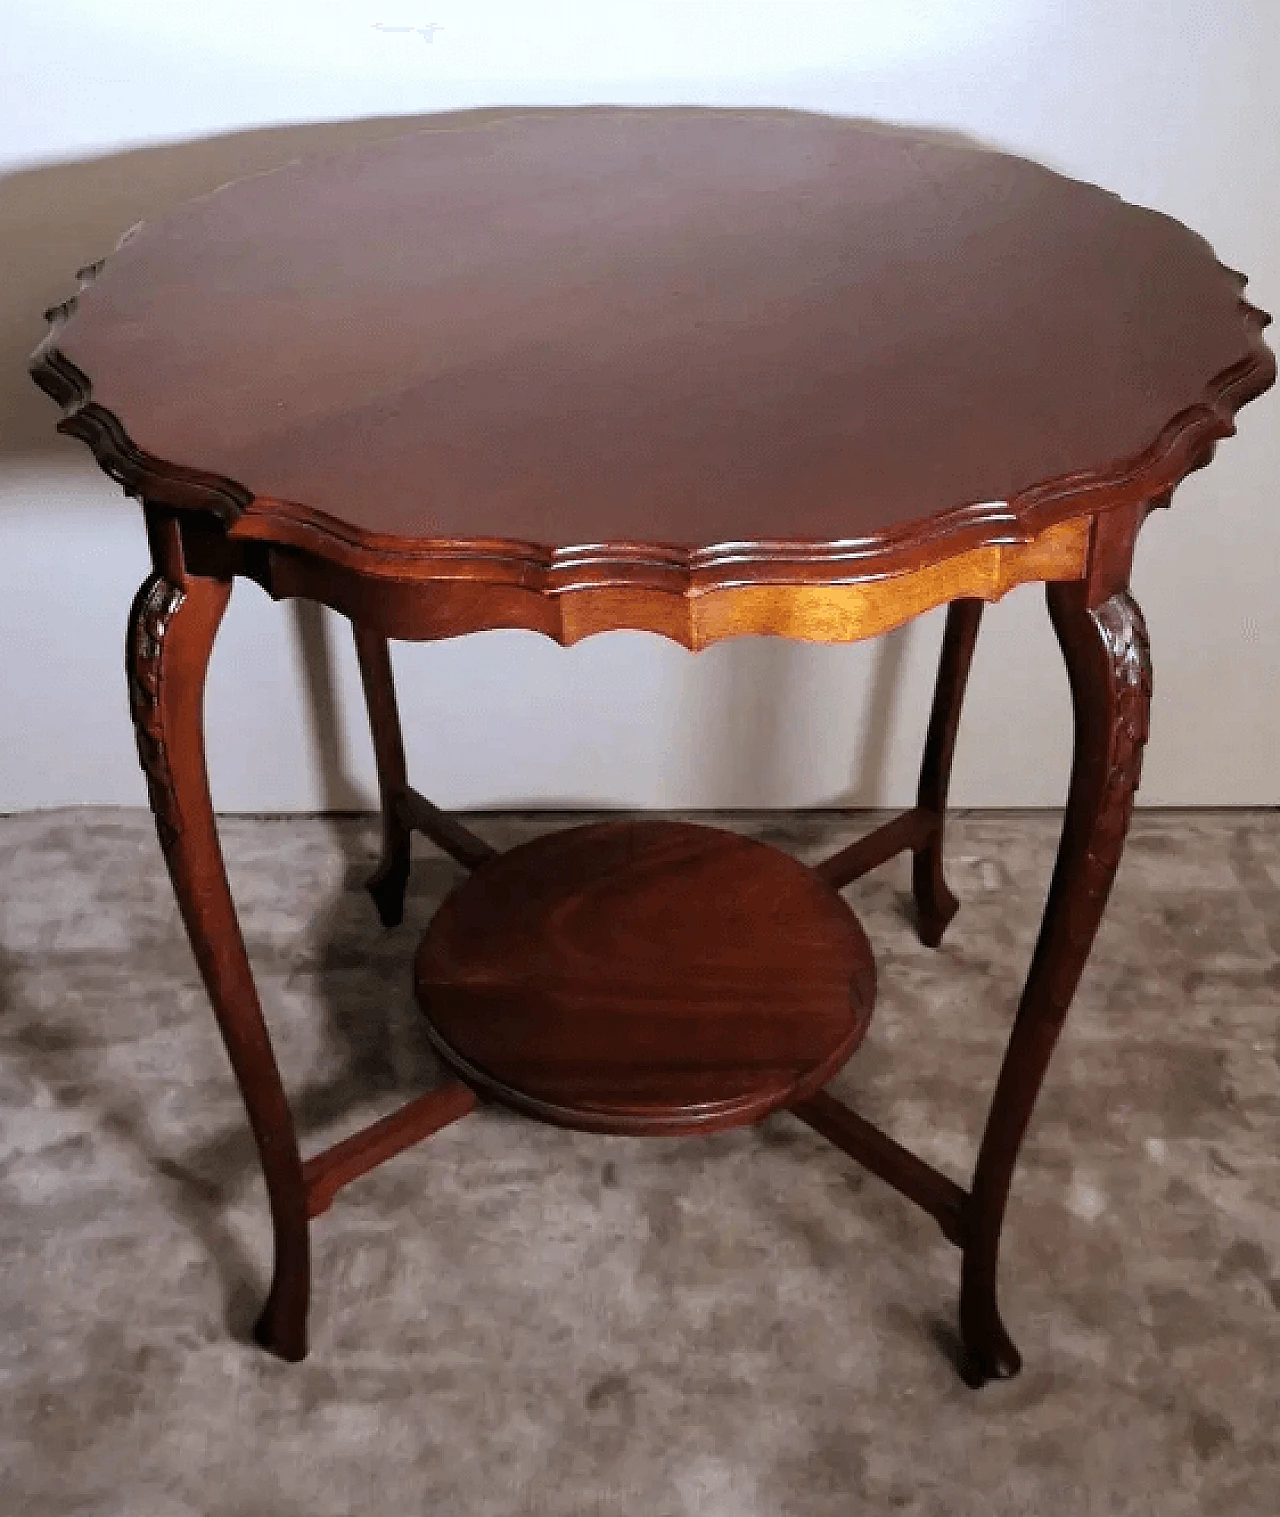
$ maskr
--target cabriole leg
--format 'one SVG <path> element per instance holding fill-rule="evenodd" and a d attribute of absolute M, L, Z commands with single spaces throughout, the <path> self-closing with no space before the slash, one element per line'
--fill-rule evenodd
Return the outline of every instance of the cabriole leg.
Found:
<path fill-rule="evenodd" d="M 998 1244 L 1014 1166 L 1046 1069 L 1089 953 L 1121 857 L 1147 737 L 1152 678 L 1147 635 L 1139 607 L 1125 590 L 1091 609 L 1083 582 L 1047 585 L 1049 612 L 1067 664 L 1075 715 L 1074 759 L 1064 826 L 1042 926 L 993 1099 L 964 1216 L 960 1318 L 964 1379 L 972 1386 L 1017 1373 L 1021 1360 L 1001 1321 L 996 1298 Z"/>
<path fill-rule="evenodd" d="M 127 661 L 131 708 L 157 829 L 186 928 L 246 1107 L 265 1176 L 274 1230 L 274 1270 L 269 1295 L 255 1331 L 259 1342 L 283 1358 L 296 1361 L 305 1357 L 309 1280 L 309 1247 L 302 1167 L 292 1119 L 263 1017 L 225 872 L 207 779 L 203 727 L 203 695 L 209 655 L 231 591 L 231 581 L 200 578 L 172 569 L 149 576 L 137 594 L 130 616 Z M 169 540 L 169 558 L 181 561 L 175 533 Z"/>
<path fill-rule="evenodd" d="M 966 599 L 954 601 L 948 608 L 938 675 L 920 775 L 917 807 L 935 822 L 924 845 L 913 854 L 912 880 L 920 939 L 927 945 L 936 947 L 960 905 L 945 881 L 943 862 L 944 825 L 951 768 L 965 690 L 984 605 L 979 599 Z"/>
<path fill-rule="evenodd" d="M 388 643 L 384 635 L 353 623 L 357 654 L 370 721 L 378 775 L 383 831 L 383 848 L 379 864 L 366 884 L 382 922 L 387 928 L 401 923 L 410 865 L 410 831 L 401 818 L 396 803 L 407 787 L 407 771 Z"/>

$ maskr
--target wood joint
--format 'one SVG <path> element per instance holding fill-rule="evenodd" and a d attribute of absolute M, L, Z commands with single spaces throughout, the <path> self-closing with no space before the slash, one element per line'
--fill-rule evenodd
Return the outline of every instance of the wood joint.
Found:
<path fill-rule="evenodd" d="M 461 1082 L 453 1081 L 410 1102 L 403 1107 L 307 1160 L 302 1169 L 308 1221 L 325 1212 L 340 1189 L 416 1143 L 432 1135 L 471 1112 L 479 1102 L 474 1092 Z"/>
<path fill-rule="evenodd" d="M 441 810 L 407 784 L 396 793 L 393 803 L 395 814 L 404 826 L 425 835 L 446 853 L 469 870 L 475 870 L 499 853 L 458 821 Z"/>
<path fill-rule="evenodd" d="M 816 866 L 814 872 L 827 884 L 839 889 L 879 867 L 898 854 L 908 850 L 917 851 L 925 847 L 942 825 L 943 817 L 918 807 L 904 812 Z"/>
<path fill-rule="evenodd" d="M 823 1090 L 789 1109 L 810 1127 L 935 1218 L 947 1240 L 957 1247 L 964 1247 L 964 1224 L 968 1195 L 960 1186 Z"/>

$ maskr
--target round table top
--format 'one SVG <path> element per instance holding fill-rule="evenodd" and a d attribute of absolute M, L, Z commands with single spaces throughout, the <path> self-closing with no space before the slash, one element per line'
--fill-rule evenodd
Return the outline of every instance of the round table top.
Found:
<path fill-rule="evenodd" d="M 1082 492 L 1122 482 L 1163 490 L 1179 434 L 1198 427 L 1209 441 L 1230 430 L 1231 410 L 1270 383 L 1275 365 L 1259 334 L 1266 319 L 1241 299 L 1243 281 L 1180 223 L 1024 160 L 938 135 L 794 112 L 609 109 L 521 113 L 462 128 L 424 130 L 241 180 L 134 229 L 55 319 L 36 377 L 63 400 L 113 472 L 155 500 L 198 478 L 222 515 L 282 510 L 355 538 L 515 542 L 555 549 L 609 542 L 703 550 L 712 545 L 843 544 L 944 531 L 948 523 L 1069 514 Z"/>

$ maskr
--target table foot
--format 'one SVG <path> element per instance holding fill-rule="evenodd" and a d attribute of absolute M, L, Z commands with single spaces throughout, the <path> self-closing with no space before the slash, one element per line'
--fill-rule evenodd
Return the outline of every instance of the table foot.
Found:
<path fill-rule="evenodd" d="M 385 851 L 375 870 L 366 881 L 365 888 L 371 897 L 383 926 L 389 929 L 398 925 L 402 921 L 410 867 L 410 846 L 407 838 L 402 842 L 397 842 L 389 851 Z"/>
<path fill-rule="evenodd" d="M 922 851 L 915 854 L 912 861 L 912 886 L 916 909 L 917 932 L 922 943 L 930 947 L 938 947 L 948 926 L 959 910 L 960 902 L 948 886 L 944 876 L 941 840 L 942 829 L 940 825 L 931 841 Z"/>
<path fill-rule="evenodd" d="M 446 900 L 427 930 L 416 960 L 416 989 L 436 1051 L 474 1090 L 541 1120 L 588 1131 L 640 1134 L 702 1133 L 747 1124 L 816 1092 L 847 1060 L 867 1030 L 876 980 L 870 947 L 848 903 L 806 866 L 776 849 L 717 828 L 643 820 L 589 825 L 554 833 L 488 860 Z"/>
<path fill-rule="evenodd" d="M 278 1291 L 273 1289 L 254 1327 L 253 1336 L 258 1345 L 282 1360 L 291 1363 L 302 1362 L 308 1354 L 307 1334 L 308 1292 L 304 1284 L 301 1289 L 295 1288 Z"/>
<path fill-rule="evenodd" d="M 972 1389 L 979 1389 L 993 1380 L 1014 1378 L 1022 1368 L 1021 1355 L 992 1307 L 990 1316 L 980 1329 L 970 1328 L 970 1336 L 965 1336 L 963 1329 L 958 1368 L 963 1382 Z"/>

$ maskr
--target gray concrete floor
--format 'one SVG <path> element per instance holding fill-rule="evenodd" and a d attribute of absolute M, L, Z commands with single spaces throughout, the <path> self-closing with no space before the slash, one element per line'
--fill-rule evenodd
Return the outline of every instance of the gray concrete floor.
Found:
<path fill-rule="evenodd" d="M 148 817 L 132 812 L 76 811 L 0 819 L 0 1513 L 347 1517 L 355 1512 L 648 1517 L 824 1517 L 828 1514 L 1259 1514 L 1280 1511 L 1280 1048 L 1280 815 L 1248 812 L 1142 815 L 1026 1147 L 1005 1233 L 1004 1315 L 1027 1360 L 1019 1380 L 969 1393 L 951 1368 L 958 1257 L 927 1218 L 786 1115 L 757 1128 L 700 1140 L 604 1139 L 552 1130 L 491 1109 L 478 1113 L 347 1190 L 314 1229 L 317 1284 L 310 1360 L 285 1367 L 245 1342 L 265 1279 L 269 1243 L 261 1185 L 234 1087 L 176 915 Z M 459 870 L 423 846 L 404 926 L 383 934 L 358 886 L 376 842 L 371 821 L 228 819 L 223 837 L 250 951 L 308 1151 L 384 1112 L 437 1078 L 410 996 L 409 963 L 418 933 Z M 880 998 L 869 1039 L 832 1088 L 963 1182 L 1034 936 L 1056 839 L 1053 816 L 960 816 L 950 832 L 951 880 L 964 906 L 940 952 L 920 947 L 908 923 L 903 859 L 849 890 L 880 961 Z M 731 824 L 812 859 L 859 834 L 867 819 L 820 815 L 735 818 Z M 500 846 L 566 822 L 564 817 L 490 817 L 476 827 Z"/>

